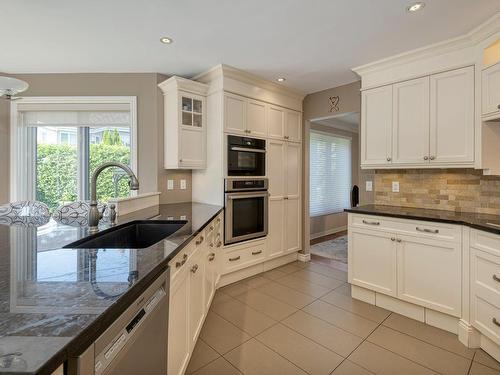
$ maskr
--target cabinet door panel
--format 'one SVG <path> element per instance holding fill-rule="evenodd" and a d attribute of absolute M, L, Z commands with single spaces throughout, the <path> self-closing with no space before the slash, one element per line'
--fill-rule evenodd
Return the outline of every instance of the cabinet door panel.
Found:
<path fill-rule="evenodd" d="M 431 163 L 473 162 L 474 156 L 474 67 L 468 67 L 430 76 L 431 93 L 430 104 L 430 127 L 431 131 L 430 138 L 430 145 Z"/>
<path fill-rule="evenodd" d="M 489 114 L 500 111 L 500 62 L 489 67 L 482 72 L 482 114 Z"/>
<path fill-rule="evenodd" d="M 286 157 L 285 161 L 286 171 L 286 196 L 289 198 L 297 198 L 300 196 L 301 176 L 301 148 L 300 144 L 290 143 L 286 142 Z"/>
<path fill-rule="evenodd" d="M 301 213 L 300 200 L 298 196 L 293 198 L 289 197 L 284 200 L 285 204 L 285 248 L 285 252 L 291 252 L 300 250 L 301 246 L 300 240 L 301 240 L 301 219 L 300 211 Z"/>
<path fill-rule="evenodd" d="M 400 83 L 393 86 L 393 135 L 392 137 L 393 163 L 404 164 L 427 164 L 429 156 L 429 77 L 426 77 Z"/>
<path fill-rule="evenodd" d="M 283 139 L 285 130 L 285 109 L 273 106 L 268 106 L 268 133 L 269 137 Z"/>
<path fill-rule="evenodd" d="M 201 248 L 199 248 L 193 254 L 187 264 L 189 273 L 189 337 L 191 350 L 195 346 L 198 335 L 201 329 L 204 318 L 205 312 L 204 286 L 205 270 L 205 259 L 203 259 L 203 252 Z"/>
<path fill-rule="evenodd" d="M 400 236 L 401 241 L 398 245 L 398 297 L 403 300 L 459 317 L 461 316 L 461 248 L 460 244 L 408 236 Z"/>
<path fill-rule="evenodd" d="M 252 100 L 248 100 L 247 105 L 247 129 L 251 135 L 256 136 L 260 136 L 264 137 L 267 136 L 266 115 L 266 104 L 261 102 Z"/>
<path fill-rule="evenodd" d="M 392 147 L 391 143 L 392 135 L 392 85 L 382 87 L 363 91 L 362 96 L 361 131 L 361 161 L 362 165 L 378 166 L 379 165 L 389 165 L 391 161 L 386 159 L 392 159 Z"/>
<path fill-rule="evenodd" d="M 359 286 L 392 296 L 396 296 L 397 289 L 396 280 L 396 249 L 395 235 L 388 233 L 355 229 L 357 230 L 350 229 L 348 243 L 348 274 L 349 282 L 355 285 Z"/>
<path fill-rule="evenodd" d="M 270 257 L 281 256 L 284 252 L 285 220 L 285 206 L 284 204 L 285 200 L 281 197 L 276 198 L 270 197 L 269 200 L 269 220 L 267 242 L 267 256 Z"/>
<path fill-rule="evenodd" d="M 269 179 L 269 193 L 271 197 L 283 197 L 285 194 L 285 159 L 286 143 L 278 140 L 269 140 L 267 143 L 267 175 Z"/>
<path fill-rule="evenodd" d="M 179 147 L 180 151 L 179 165 L 182 167 L 204 167 L 206 157 L 205 144 L 204 131 L 196 128 L 181 127 L 180 134 L 180 143 Z"/>
<path fill-rule="evenodd" d="M 300 142 L 302 137 L 302 133 L 301 114 L 298 112 L 287 110 L 286 112 L 285 133 L 286 139 L 289 141 Z"/>
<path fill-rule="evenodd" d="M 168 374 L 177 375 L 182 375 L 187 367 L 190 350 L 189 327 L 188 307 L 189 303 L 189 284 L 188 286 L 189 276 L 187 271 L 183 265 L 183 268 L 176 277 L 173 286 L 171 284 L 169 309 L 168 350 Z"/>
<path fill-rule="evenodd" d="M 224 130 L 231 133 L 241 134 L 245 134 L 246 126 L 246 100 L 245 98 L 234 95 L 225 94 L 224 105 Z"/>

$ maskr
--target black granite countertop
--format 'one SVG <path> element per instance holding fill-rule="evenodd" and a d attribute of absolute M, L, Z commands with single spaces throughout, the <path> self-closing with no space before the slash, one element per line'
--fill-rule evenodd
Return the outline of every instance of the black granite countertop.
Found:
<path fill-rule="evenodd" d="M 473 228 L 489 232 L 496 234 L 500 234 L 500 216 L 496 215 L 463 212 L 459 212 L 443 210 L 425 209 L 384 205 L 365 205 L 344 210 L 346 212 L 382 216 L 386 216 L 399 218 L 421 220 L 463 225 Z"/>
<path fill-rule="evenodd" d="M 159 206 L 141 211 L 119 218 L 118 224 L 138 219 L 185 220 L 189 221 L 179 231 L 149 248 L 139 249 L 72 249 L 63 247 L 88 235 L 88 228 L 59 223 L 51 219 L 47 224 L 29 222 L 10 225 L 0 225 L 0 374 L 49 374 L 69 357 L 81 354 L 168 266 L 168 262 L 221 211 L 223 207 L 194 203 L 179 203 Z M 100 223 L 100 231 L 109 228 L 105 223 Z"/>

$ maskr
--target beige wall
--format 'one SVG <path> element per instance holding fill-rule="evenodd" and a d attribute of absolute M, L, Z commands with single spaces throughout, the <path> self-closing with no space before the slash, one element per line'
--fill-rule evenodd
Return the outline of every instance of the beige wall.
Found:
<path fill-rule="evenodd" d="M 28 82 L 30 87 L 22 96 L 137 96 L 138 128 L 138 175 L 142 192 L 162 191 L 161 203 L 179 201 L 190 200 L 190 189 L 181 191 L 177 190 L 166 192 L 166 180 L 170 172 L 163 169 L 163 96 L 156 84 L 168 77 L 154 73 L 94 73 L 90 74 L 22 74 L 14 76 Z M 8 176 L 9 164 L 8 150 L 6 150 L 4 144 L 8 144 L 9 114 L 9 107 L 7 102 L 0 102 L 0 171 L 2 176 Z M 8 179 L 1 179 L 0 184 L 0 202 L 8 201 Z M 191 175 L 189 171 L 179 174 L 188 181 L 188 187 L 191 187 Z"/>

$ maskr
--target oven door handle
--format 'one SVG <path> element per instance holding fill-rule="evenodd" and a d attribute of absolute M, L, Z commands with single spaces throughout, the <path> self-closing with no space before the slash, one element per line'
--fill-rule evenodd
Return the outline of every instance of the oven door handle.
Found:
<path fill-rule="evenodd" d="M 231 146 L 230 149 L 232 151 L 252 152 L 253 153 L 266 153 L 266 150 L 249 148 L 239 147 Z"/>
<path fill-rule="evenodd" d="M 269 195 L 271 194 L 266 191 L 264 192 L 257 193 L 251 192 L 245 193 L 241 192 L 233 193 L 226 193 L 226 198 L 229 200 L 235 199 L 250 198 L 259 198 L 263 197 L 265 198 L 271 196 Z"/>

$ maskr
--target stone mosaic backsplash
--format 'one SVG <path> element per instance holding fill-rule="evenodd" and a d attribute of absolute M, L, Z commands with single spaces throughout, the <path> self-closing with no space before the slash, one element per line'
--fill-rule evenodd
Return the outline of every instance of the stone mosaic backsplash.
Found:
<path fill-rule="evenodd" d="M 375 171 L 374 188 L 375 192 L 374 203 L 377 204 L 448 210 L 464 212 L 486 213 L 500 215 L 500 176 L 484 176 L 480 170 L 466 169 L 433 169 L 431 170 L 379 170 Z M 400 193 L 392 193 L 392 181 L 400 181 Z"/>

